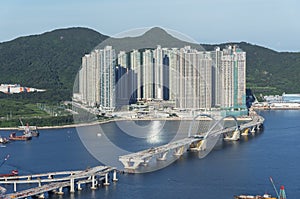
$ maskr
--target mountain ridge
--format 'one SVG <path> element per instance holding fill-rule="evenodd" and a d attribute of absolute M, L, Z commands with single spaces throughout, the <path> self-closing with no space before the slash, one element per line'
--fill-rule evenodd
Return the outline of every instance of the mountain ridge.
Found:
<path fill-rule="evenodd" d="M 200 50 L 204 50 L 201 45 L 194 43 L 183 41 L 175 37 L 169 33 L 165 30 L 159 27 L 153 27 L 141 35 L 137 36 L 132 36 L 134 37 L 129 36 L 122 38 L 117 38 L 111 37 L 107 39 L 95 47 L 95 49 L 101 49 L 108 45 L 113 46 L 117 53 L 118 52 L 122 50 L 123 51 L 129 52 L 133 49 L 156 48 L 158 44 L 162 47 L 169 48 L 173 48 L 175 47 L 180 48 L 186 46 L 190 46 L 196 49 Z"/>
<path fill-rule="evenodd" d="M 41 100 L 49 100 L 56 101 L 69 100 L 72 95 L 73 84 L 77 73 L 81 63 L 81 58 L 92 50 L 103 45 L 121 41 L 122 45 L 127 45 L 126 50 L 131 51 L 135 46 L 138 50 L 139 43 L 144 43 L 143 38 L 150 38 L 149 42 L 145 44 L 154 49 L 158 43 L 163 47 L 183 47 L 183 45 L 188 45 L 195 46 L 200 49 L 212 50 L 216 46 L 223 47 L 230 44 L 236 44 L 247 53 L 247 88 L 251 88 L 256 95 L 264 94 L 300 93 L 300 91 L 298 75 L 300 71 L 300 53 L 296 52 L 280 52 L 264 47 L 244 42 L 231 42 L 214 45 L 210 44 L 196 44 L 183 41 L 177 39 L 164 30 L 157 27 L 151 30 L 157 33 L 149 35 L 149 31 L 137 37 L 130 37 L 128 44 L 121 39 L 109 37 L 89 28 L 75 27 L 52 30 L 41 34 L 19 37 L 10 41 L 0 42 L 0 83 L 18 83 L 24 86 L 47 89 L 46 93 L 37 95 L 33 95 Z M 0 97 L 7 97 L 0 94 Z M 168 43 L 165 41 L 173 41 Z M 182 46 L 175 46 L 180 44 Z"/>

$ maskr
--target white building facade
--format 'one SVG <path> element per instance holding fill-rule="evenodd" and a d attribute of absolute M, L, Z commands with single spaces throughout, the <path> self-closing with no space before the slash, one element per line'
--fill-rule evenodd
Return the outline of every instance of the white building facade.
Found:
<path fill-rule="evenodd" d="M 79 72 L 79 94 L 83 103 L 93 106 L 97 104 L 105 108 L 112 108 L 116 107 L 116 100 L 115 87 L 122 75 L 131 73 L 126 80 L 122 79 L 122 85 L 119 91 L 121 93 L 130 92 L 127 97 L 129 102 L 133 97 L 135 101 L 166 100 L 173 101 L 177 109 L 209 109 L 213 107 L 230 108 L 234 108 L 243 107 L 246 102 L 246 53 L 235 46 L 229 46 L 222 50 L 218 47 L 213 51 L 199 51 L 188 46 L 181 48 L 163 48 L 159 46 L 155 49 L 151 49 L 133 50 L 129 52 L 120 51 L 117 57 L 114 50 L 111 46 L 107 46 L 103 49 L 95 50 L 82 58 L 82 66 Z M 118 76 L 115 76 L 116 71 L 119 71 Z M 121 74 L 120 71 L 126 71 Z"/>

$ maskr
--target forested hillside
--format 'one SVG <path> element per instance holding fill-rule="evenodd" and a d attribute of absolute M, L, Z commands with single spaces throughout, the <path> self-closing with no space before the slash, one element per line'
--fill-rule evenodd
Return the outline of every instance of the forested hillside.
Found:
<path fill-rule="evenodd" d="M 69 28 L 65 29 L 59 29 L 39 35 L 21 37 L 11 41 L 0 43 L 0 83 L 18 83 L 25 86 L 38 88 L 47 89 L 47 92 L 34 94 L 14 95 L 13 98 L 26 99 L 41 102 L 47 102 L 51 101 L 56 103 L 60 101 L 71 99 L 74 80 L 79 68 L 81 64 L 81 59 L 84 54 L 89 52 L 108 37 L 101 34 L 93 30 L 85 28 Z M 300 93 L 300 82 L 299 78 L 300 68 L 300 53 L 277 52 L 263 47 L 243 42 L 236 44 L 247 53 L 247 87 L 253 90 L 254 94 L 282 94 L 283 92 L 290 93 Z M 152 29 L 158 34 L 162 34 L 162 38 L 169 38 L 173 43 L 178 41 L 171 37 L 163 31 L 157 29 Z M 207 50 L 211 50 L 216 46 L 224 47 L 228 43 L 216 45 L 201 45 Z M 136 38 L 143 41 L 143 37 Z M 157 34 L 154 38 L 160 38 Z M 4 98 L 5 94 L 0 94 Z"/>
<path fill-rule="evenodd" d="M 47 89 L 47 92 L 36 95 L 34 99 L 45 101 L 59 101 L 71 99 L 74 80 L 81 64 L 81 58 L 85 53 L 89 53 L 95 46 L 108 37 L 92 30 L 85 28 L 69 28 L 56 30 L 39 35 L 21 37 L 8 42 L 0 43 L 0 83 L 18 83 L 24 86 Z M 22 98 L 26 98 L 27 95 L 23 95 Z M 21 97 L 16 95 L 13 97 Z"/>

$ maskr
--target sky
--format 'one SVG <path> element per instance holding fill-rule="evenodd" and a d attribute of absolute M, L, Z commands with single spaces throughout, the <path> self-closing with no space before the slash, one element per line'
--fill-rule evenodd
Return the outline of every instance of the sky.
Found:
<path fill-rule="evenodd" d="M 189 36 L 199 43 L 210 44 L 216 44 L 228 42 L 238 42 L 243 41 L 262 46 L 278 51 L 287 51 L 300 52 L 300 10 L 300 0 L 126 0 L 47 0 L 4 0 L 0 2 L 0 42 L 8 41 L 21 36 L 26 36 L 34 34 L 39 34 L 61 28 L 74 27 L 87 27 L 106 35 L 113 36 L 125 31 L 132 29 L 157 26 L 174 30 Z"/>

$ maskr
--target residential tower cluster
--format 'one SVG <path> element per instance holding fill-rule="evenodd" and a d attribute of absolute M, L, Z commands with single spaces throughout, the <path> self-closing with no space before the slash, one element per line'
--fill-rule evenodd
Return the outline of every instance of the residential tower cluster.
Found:
<path fill-rule="evenodd" d="M 111 46 L 107 46 L 102 49 L 96 49 L 82 57 L 82 66 L 79 72 L 79 92 L 74 94 L 74 98 L 84 104 L 90 106 L 98 106 L 104 109 L 108 109 L 113 110 L 118 107 L 138 102 L 157 101 L 168 101 L 173 103 L 174 108 L 195 110 L 200 109 L 210 109 L 216 107 L 227 109 L 234 109 L 245 108 L 246 100 L 246 53 L 236 46 L 228 46 L 221 50 L 218 46 L 212 51 L 200 51 L 187 46 L 180 48 L 165 48 L 158 46 L 154 49 L 133 49 L 129 52 L 122 51 L 118 52 Z"/>

